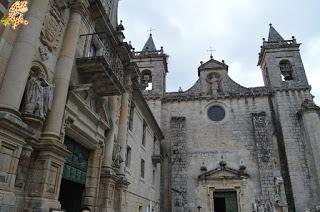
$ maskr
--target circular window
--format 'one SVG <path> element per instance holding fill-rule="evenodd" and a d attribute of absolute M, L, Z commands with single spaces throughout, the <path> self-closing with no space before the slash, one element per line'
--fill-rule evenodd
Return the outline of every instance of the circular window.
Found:
<path fill-rule="evenodd" d="M 225 117 L 225 110 L 220 106 L 214 105 L 216 106 L 211 106 L 208 110 L 208 117 L 213 121 L 220 121 L 224 119 Z"/>

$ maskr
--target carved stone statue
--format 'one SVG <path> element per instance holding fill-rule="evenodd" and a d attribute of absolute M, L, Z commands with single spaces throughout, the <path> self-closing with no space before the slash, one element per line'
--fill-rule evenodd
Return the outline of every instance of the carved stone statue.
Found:
<path fill-rule="evenodd" d="M 219 73 L 214 72 L 214 73 L 208 75 L 207 81 L 211 86 L 211 91 L 213 95 L 214 95 L 218 94 L 219 89 L 221 80 L 221 77 Z"/>
<path fill-rule="evenodd" d="M 120 165 L 123 161 L 124 163 L 124 161 L 121 155 L 121 149 L 122 149 L 120 145 L 117 143 L 114 144 L 112 159 L 113 164 L 111 165 L 115 168 L 120 168 Z"/>
<path fill-rule="evenodd" d="M 51 108 L 53 95 L 53 86 L 48 83 L 41 74 L 40 74 L 36 72 L 32 72 L 28 81 L 27 84 L 24 97 L 23 106 L 23 113 L 26 114 L 30 114 L 39 117 L 44 118 L 48 112 Z"/>

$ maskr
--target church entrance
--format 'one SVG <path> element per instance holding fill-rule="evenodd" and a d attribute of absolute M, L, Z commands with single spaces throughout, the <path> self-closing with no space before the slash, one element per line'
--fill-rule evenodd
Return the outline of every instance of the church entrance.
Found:
<path fill-rule="evenodd" d="M 237 200 L 237 196 L 236 192 L 214 192 L 213 196 L 214 200 L 214 211 L 217 212 L 238 212 Z"/>
<path fill-rule="evenodd" d="M 60 189 L 59 200 L 61 204 L 61 208 L 66 210 L 68 212 L 76 212 L 80 211 L 82 204 L 82 200 L 83 194 L 85 190 L 85 186 L 87 170 L 89 155 L 89 150 L 77 143 L 69 137 L 65 137 L 65 144 L 67 148 L 71 153 L 67 158 L 64 167 Z"/>

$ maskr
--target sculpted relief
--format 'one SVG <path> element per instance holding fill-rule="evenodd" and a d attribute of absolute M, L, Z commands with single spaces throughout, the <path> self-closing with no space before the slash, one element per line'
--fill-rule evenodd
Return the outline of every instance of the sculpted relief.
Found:
<path fill-rule="evenodd" d="M 32 70 L 26 86 L 23 102 L 22 112 L 25 114 L 29 115 L 33 115 L 37 117 L 44 118 L 51 108 L 53 95 L 53 86 L 47 82 L 47 81 L 43 73 L 36 71 Z"/>
<path fill-rule="evenodd" d="M 59 46 L 62 35 L 62 31 L 65 24 L 64 21 L 62 12 L 59 8 L 59 7 L 55 1 L 50 1 L 50 6 L 51 8 L 45 18 L 43 26 L 41 33 L 41 37 L 40 38 L 42 43 L 47 47 L 49 51 L 55 53 L 57 50 Z"/>

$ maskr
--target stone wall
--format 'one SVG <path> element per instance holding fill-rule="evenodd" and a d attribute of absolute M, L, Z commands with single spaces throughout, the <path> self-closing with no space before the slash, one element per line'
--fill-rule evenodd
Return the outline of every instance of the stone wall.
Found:
<path fill-rule="evenodd" d="M 246 165 L 249 176 L 246 186 L 248 190 L 248 201 L 245 202 L 243 207 L 251 210 L 256 198 L 261 192 L 260 183 L 259 168 L 257 158 L 257 149 L 254 134 L 252 120 L 252 113 L 258 113 L 264 110 L 268 120 L 271 120 L 271 113 L 268 101 L 268 97 L 246 98 L 214 99 L 201 99 L 193 101 L 173 101 L 167 102 L 162 105 L 162 127 L 165 134 L 165 142 L 171 143 L 171 148 L 178 147 L 183 154 L 177 154 L 178 158 L 182 158 L 182 166 L 174 167 L 174 149 L 172 149 L 172 171 L 177 172 L 172 174 L 173 182 L 170 188 L 175 188 L 178 183 L 184 185 L 186 179 L 187 181 L 187 188 L 186 192 L 187 204 L 184 205 L 184 210 L 190 209 L 192 211 L 197 210 L 197 207 L 200 203 L 204 210 L 208 207 L 201 202 L 202 197 L 201 190 L 199 186 L 198 177 L 201 173 L 200 167 L 205 165 L 208 171 L 219 167 L 219 161 L 223 158 L 231 168 L 239 169 L 240 165 Z M 214 122 L 209 119 L 207 115 L 207 110 L 210 105 L 217 105 L 224 106 L 226 113 L 226 118 L 220 122 Z M 175 175 L 179 176 L 184 175 L 180 182 Z M 280 163 L 275 156 L 274 159 L 278 165 Z M 181 122 L 173 122 L 173 120 L 180 120 L 185 120 Z M 276 173 L 280 173 L 279 169 Z M 175 198 L 171 198 L 173 202 Z"/>

